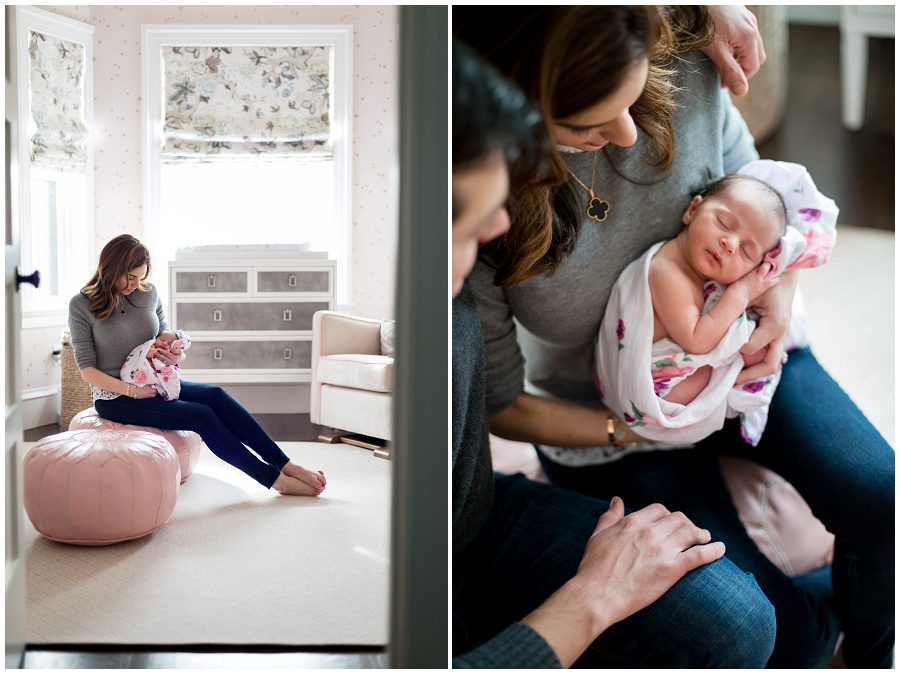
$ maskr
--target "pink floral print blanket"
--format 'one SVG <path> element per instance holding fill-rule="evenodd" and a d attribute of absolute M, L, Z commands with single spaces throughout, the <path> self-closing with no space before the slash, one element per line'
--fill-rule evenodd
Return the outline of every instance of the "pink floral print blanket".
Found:
<path fill-rule="evenodd" d="M 742 438 L 753 446 L 758 444 L 766 424 L 770 404 L 782 373 L 734 386 L 744 365 L 740 351 L 754 330 L 758 316 L 747 311 L 736 320 L 720 343 L 707 354 L 688 354 L 669 338 L 652 343 L 654 321 L 648 278 L 650 260 L 664 242 L 658 242 L 625 269 L 612 290 L 595 349 L 594 379 L 603 402 L 639 435 L 662 444 L 681 446 L 699 441 L 722 427 L 726 418 L 740 417 Z M 787 208 L 789 226 L 778 247 L 765 257 L 773 266 L 772 274 L 825 264 L 834 245 L 838 210 L 834 202 L 820 193 L 803 165 L 760 159 L 741 168 L 739 172 L 759 178 L 780 192 Z M 708 386 L 687 406 L 665 400 L 666 393 L 705 364 L 714 368 Z M 798 290 L 787 349 L 797 348 L 808 343 L 803 329 Z M 708 312 L 720 298 L 726 286 L 710 280 L 704 287 L 704 313 Z"/>
<path fill-rule="evenodd" d="M 120 374 L 122 381 L 140 386 L 152 385 L 164 400 L 177 400 L 180 394 L 180 369 L 178 364 L 169 364 L 157 357 L 147 358 L 148 350 L 153 347 L 156 340 L 152 339 L 143 343 L 131 351 L 127 357 L 121 369 Z M 175 330 L 178 339 L 172 343 L 172 348 L 179 348 L 183 351 L 189 348 L 191 344 L 191 338 L 181 330 Z"/>

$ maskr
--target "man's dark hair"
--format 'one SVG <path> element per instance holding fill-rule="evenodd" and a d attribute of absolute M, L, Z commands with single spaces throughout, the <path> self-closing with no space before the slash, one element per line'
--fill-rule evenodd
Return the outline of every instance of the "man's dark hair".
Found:
<path fill-rule="evenodd" d="M 452 61 L 453 66 L 452 117 L 452 170 L 479 164 L 498 150 L 502 153 L 508 164 L 519 161 L 537 161 L 541 142 L 536 127 L 541 117 L 521 91 L 465 46 L 454 39 Z"/>

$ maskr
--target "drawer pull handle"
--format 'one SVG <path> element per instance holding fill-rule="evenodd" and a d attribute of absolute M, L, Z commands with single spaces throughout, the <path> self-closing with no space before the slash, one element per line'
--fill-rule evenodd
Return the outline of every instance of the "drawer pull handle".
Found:
<path fill-rule="evenodd" d="M 213 356 L 214 360 L 221 360 L 222 358 L 223 353 L 223 349 L 220 347 L 216 347 L 213 352 Z"/>
<path fill-rule="evenodd" d="M 214 274 L 209 274 L 208 276 L 207 283 L 209 288 L 215 288 L 216 286 L 216 275 Z"/>
<path fill-rule="evenodd" d="M 292 349 L 290 348 L 284 348 L 283 353 L 284 359 L 289 360 L 291 359 L 292 355 Z"/>
<path fill-rule="evenodd" d="M 289 274 L 288 279 L 288 286 L 291 287 L 297 287 L 297 274 Z"/>
<path fill-rule="evenodd" d="M 283 312 L 283 320 L 286 321 L 292 321 L 292 311 L 289 309 L 285 309 Z"/>
<path fill-rule="evenodd" d="M 213 312 L 213 321 L 217 322 L 221 322 L 222 320 L 222 311 L 219 309 L 215 309 Z"/>

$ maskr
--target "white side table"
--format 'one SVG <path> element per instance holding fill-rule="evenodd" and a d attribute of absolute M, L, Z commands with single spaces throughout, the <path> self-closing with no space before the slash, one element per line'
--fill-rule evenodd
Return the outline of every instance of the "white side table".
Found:
<path fill-rule="evenodd" d="M 842 90 L 842 123 L 848 130 L 858 130 L 863 126 L 866 88 L 868 53 L 868 37 L 891 37 L 895 36 L 894 13 L 894 5 L 867 6 L 843 5 L 841 11 L 841 68 Z"/>

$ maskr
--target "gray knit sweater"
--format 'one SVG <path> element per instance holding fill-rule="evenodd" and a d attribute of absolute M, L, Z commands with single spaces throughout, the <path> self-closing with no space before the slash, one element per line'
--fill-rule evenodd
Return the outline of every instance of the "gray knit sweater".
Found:
<path fill-rule="evenodd" d="M 626 149 L 608 145 L 602 151 L 563 154 L 564 163 L 586 184 L 591 184 L 592 164 L 596 157 L 595 193 L 610 203 L 608 218 L 601 224 L 584 217 L 575 248 L 552 277 L 537 277 L 506 290 L 493 284 L 495 269 L 481 257 L 469 279 L 482 323 L 487 359 L 487 405 L 490 415 L 508 406 L 525 390 L 566 400 L 597 403 L 598 397 L 592 379 L 592 356 L 595 340 L 613 285 L 624 268 L 656 242 L 674 237 L 682 227 L 681 217 L 695 192 L 712 180 L 758 158 L 751 134 L 720 84 L 713 64 L 701 54 L 693 53 L 678 65 L 681 90 L 676 98 L 679 107 L 673 119 L 676 151 L 673 167 L 667 171 L 653 165 L 646 136 L 639 131 L 637 144 Z M 553 459 L 566 464 L 600 463 L 618 458 L 620 450 L 604 447 L 588 449 L 545 448 Z"/>
<path fill-rule="evenodd" d="M 478 316 L 467 284 L 452 304 L 452 437 L 453 551 L 455 555 L 474 540 L 491 509 L 494 476 L 492 471 L 484 396 L 485 385 L 484 350 Z M 517 621 L 474 650 L 453 656 L 453 668 L 538 668 L 559 667 L 559 661 L 547 642 L 529 626 Z"/>
<path fill-rule="evenodd" d="M 169 329 L 156 287 L 152 286 L 148 292 L 135 291 L 127 297 L 120 297 L 115 310 L 109 317 L 101 321 L 91 313 L 89 300 L 81 291 L 71 299 L 69 307 L 69 325 L 76 363 L 79 368 L 93 367 L 115 378 L 120 378 L 120 370 L 128 354 L 141 343 L 154 338 L 162 331 Z"/>

